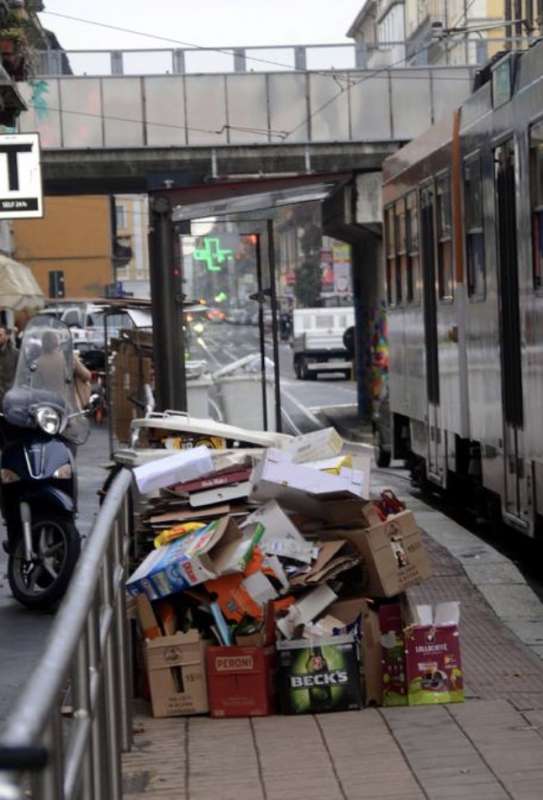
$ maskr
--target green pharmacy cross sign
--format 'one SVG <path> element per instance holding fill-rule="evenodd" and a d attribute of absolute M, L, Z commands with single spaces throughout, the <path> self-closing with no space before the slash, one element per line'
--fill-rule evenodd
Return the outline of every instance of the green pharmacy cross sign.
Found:
<path fill-rule="evenodd" d="M 219 238 L 211 238 L 205 237 L 203 240 L 203 247 L 194 250 L 193 257 L 195 260 L 205 262 L 209 272 L 220 272 L 224 264 L 229 260 L 233 260 L 234 256 L 234 250 L 221 248 L 221 243 Z"/>

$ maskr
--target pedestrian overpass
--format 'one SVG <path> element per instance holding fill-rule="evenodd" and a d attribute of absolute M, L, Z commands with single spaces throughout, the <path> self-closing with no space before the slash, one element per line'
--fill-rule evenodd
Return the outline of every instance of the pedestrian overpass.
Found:
<path fill-rule="evenodd" d="M 232 62 L 227 71 L 210 73 L 188 71 L 186 51 L 172 50 L 57 53 L 41 53 L 38 77 L 19 86 L 29 109 L 20 116 L 19 130 L 40 132 L 46 193 L 146 191 L 149 176 L 176 173 L 190 184 L 227 177 L 379 170 L 383 158 L 458 106 L 470 92 L 474 67 L 430 67 L 361 69 L 360 47 L 342 45 L 342 57 L 334 53 L 334 61 L 346 63 L 344 49 L 352 50 L 352 65 L 347 68 L 307 69 L 311 48 L 293 47 L 292 69 L 284 53 L 281 61 L 249 55 L 247 49 L 231 49 Z M 252 59 L 260 70 L 264 64 L 269 71 L 248 71 Z"/>

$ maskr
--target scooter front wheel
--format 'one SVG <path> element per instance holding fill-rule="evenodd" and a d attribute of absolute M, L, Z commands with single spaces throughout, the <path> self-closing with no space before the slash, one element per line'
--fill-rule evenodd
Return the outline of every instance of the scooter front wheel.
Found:
<path fill-rule="evenodd" d="M 8 563 L 8 579 L 12 593 L 19 602 L 28 608 L 38 610 L 49 610 L 55 607 L 63 596 L 67 588 L 80 554 L 81 546 L 79 533 L 72 520 L 61 516 L 49 515 L 35 518 L 32 523 L 32 538 L 35 559 L 29 561 L 25 558 L 24 543 L 22 539 L 18 541 Z"/>

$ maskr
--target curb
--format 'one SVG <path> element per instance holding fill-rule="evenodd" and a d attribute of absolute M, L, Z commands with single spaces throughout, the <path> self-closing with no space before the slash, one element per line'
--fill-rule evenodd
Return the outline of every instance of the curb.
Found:
<path fill-rule="evenodd" d="M 365 444 L 372 447 L 373 437 L 370 431 L 364 432 L 352 427 L 342 422 L 341 415 L 334 416 L 346 406 L 322 406 L 320 407 L 312 407 L 310 410 L 320 421 L 322 425 L 334 427 L 341 436 L 347 441 L 351 443 Z M 354 405 L 348 407 L 357 408 Z"/>

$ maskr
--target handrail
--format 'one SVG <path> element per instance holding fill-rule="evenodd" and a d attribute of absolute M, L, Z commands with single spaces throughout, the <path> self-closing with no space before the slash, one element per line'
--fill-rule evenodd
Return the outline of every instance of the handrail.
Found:
<path fill-rule="evenodd" d="M 123 468 L 112 482 L 59 610 L 43 654 L 16 703 L 0 738 L 0 800 L 23 800 L 25 772 L 32 771 L 33 800 L 70 800 L 76 796 L 88 800 L 116 800 L 122 797 L 120 760 L 122 751 L 131 748 L 130 648 L 124 589 L 129 547 L 129 498 L 132 481 L 131 472 Z M 68 717 L 62 716 L 62 696 L 67 694 L 68 689 L 71 712 Z"/>

